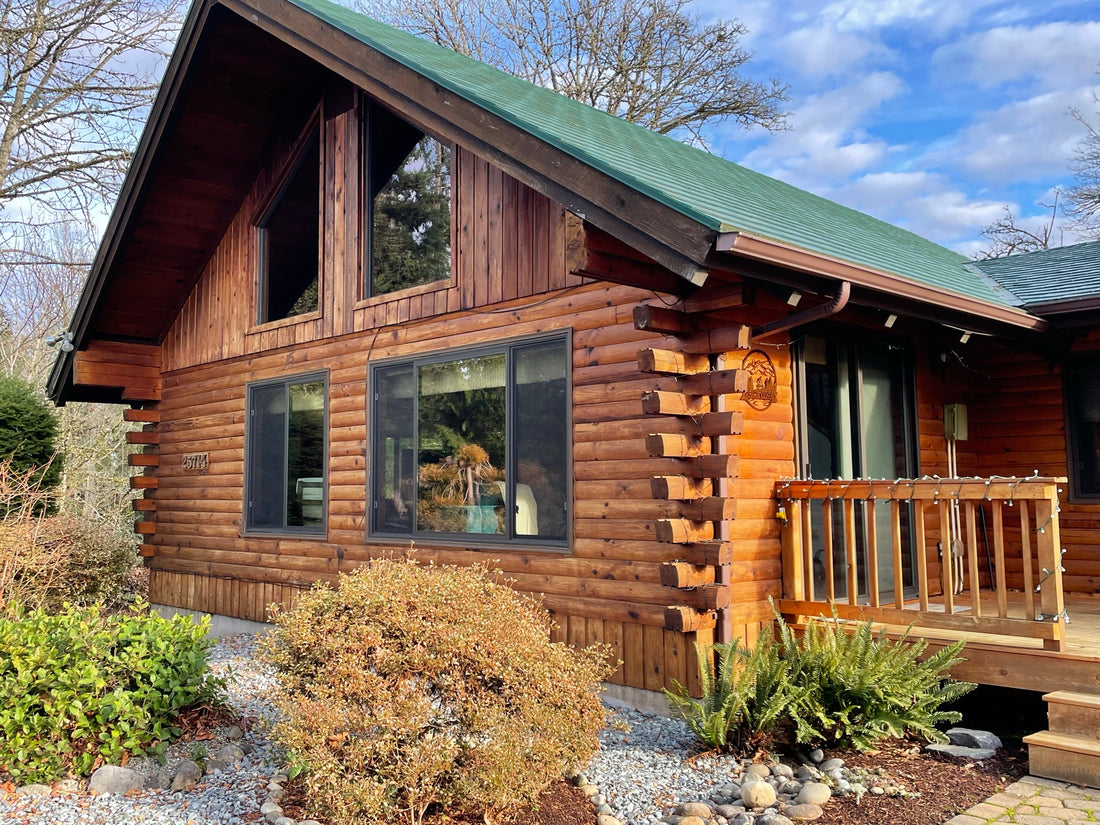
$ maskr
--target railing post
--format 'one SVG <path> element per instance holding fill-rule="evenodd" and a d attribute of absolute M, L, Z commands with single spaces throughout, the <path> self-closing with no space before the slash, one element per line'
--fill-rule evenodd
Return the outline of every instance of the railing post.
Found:
<path fill-rule="evenodd" d="M 1065 612 L 1061 570 L 1061 548 L 1058 512 L 1058 495 L 1057 484 L 1044 485 L 1046 497 L 1035 502 L 1036 533 L 1038 574 L 1036 578 L 1039 592 L 1040 611 L 1044 620 L 1055 622 L 1055 638 L 1044 640 L 1044 646 L 1049 649 L 1060 650 L 1064 648 L 1064 632 Z"/>
<path fill-rule="evenodd" d="M 803 535 L 802 509 L 809 504 L 800 500 L 791 500 L 787 503 L 788 511 L 787 519 L 782 529 L 782 547 L 783 593 L 785 598 L 800 601 L 805 600 L 805 572 L 803 568 L 803 542 L 809 539 Z"/>

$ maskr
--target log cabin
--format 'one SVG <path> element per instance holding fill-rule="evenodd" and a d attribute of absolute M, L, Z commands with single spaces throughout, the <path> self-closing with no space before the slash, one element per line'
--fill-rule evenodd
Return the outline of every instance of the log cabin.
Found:
<path fill-rule="evenodd" d="M 1100 473 L 1099 244 L 976 264 L 914 234 L 588 107 L 323 0 L 195 0 L 68 331 L 75 349 L 58 355 L 47 391 L 56 402 L 117 402 L 130 422 L 136 530 L 154 604 L 260 621 L 271 603 L 292 605 L 299 590 L 385 555 L 493 567 L 552 611 L 560 641 L 609 643 L 622 663 L 610 680 L 626 696 L 680 682 L 699 691 L 694 645 L 755 638 L 779 609 L 795 623 L 832 612 L 911 630 L 934 645 L 969 640 L 959 677 L 1035 690 L 1100 694 Z"/>

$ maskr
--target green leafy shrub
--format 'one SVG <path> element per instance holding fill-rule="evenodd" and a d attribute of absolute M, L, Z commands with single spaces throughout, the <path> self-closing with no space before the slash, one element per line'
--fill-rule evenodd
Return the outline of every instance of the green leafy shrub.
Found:
<path fill-rule="evenodd" d="M 744 752 L 761 743 L 783 719 L 791 717 L 791 709 L 798 706 L 807 692 L 805 688 L 796 688 L 790 678 L 788 665 L 780 656 L 781 648 L 770 628 L 765 628 L 759 635 L 755 648 L 747 649 L 738 642 L 712 645 L 704 649 L 696 645 L 702 685 L 702 700 L 693 699 L 683 684 L 673 681 L 673 690 L 664 690 L 673 711 L 681 716 L 699 739 L 713 749 L 724 752 Z"/>
<path fill-rule="evenodd" d="M 0 768 L 22 782 L 49 782 L 67 773 L 87 775 L 99 759 L 116 765 L 125 752 L 138 755 L 157 750 L 182 731 L 173 723 L 183 709 L 216 702 L 225 682 L 208 674 L 206 656 L 211 642 L 206 634 L 209 622 L 195 623 L 185 616 L 169 620 L 143 611 L 142 604 L 130 613 L 106 617 L 98 608 L 67 608 L 56 616 L 39 609 L 0 620 Z"/>
<path fill-rule="evenodd" d="M 339 591 L 320 585 L 303 595 L 294 611 L 275 613 L 276 630 L 265 642 L 266 656 L 279 673 L 282 689 L 278 704 L 285 718 L 274 731 L 303 773 L 310 796 L 332 823 L 393 823 L 400 817 L 417 824 L 432 806 L 462 812 L 497 809 L 529 802 L 570 767 L 585 761 L 595 751 L 605 715 L 597 694 L 600 679 L 610 672 L 606 649 L 575 650 L 549 641 L 550 619 L 536 602 L 493 580 L 486 569 L 422 565 L 413 562 L 380 560 L 341 579 Z"/>
<path fill-rule="evenodd" d="M 871 621 L 853 627 L 836 619 L 810 622 L 798 638 L 777 615 L 778 631 L 792 682 L 808 691 L 800 700 L 799 741 L 822 738 L 831 743 L 851 745 L 864 751 L 883 738 L 900 738 L 912 734 L 931 741 L 946 741 L 946 737 L 934 726 L 944 722 L 958 722 L 962 715 L 941 707 L 973 689 L 975 684 L 949 680 L 949 669 L 958 662 L 963 642 L 952 643 L 922 660 L 928 644 L 924 640 L 908 641 L 908 632 L 898 641 L 873 632 Z"/>
<path fill-rule="evenodd" d="M 12 469 L 16 474 L 33 471 L 31 477 L 35 487 L 47 490 L 57 485 L 61 472 L 61 459 L 56 456 L 57 420 L 50 404 L 29 384 L 11 376 L 0 376 L 0 457 L 9 461 Z"/>

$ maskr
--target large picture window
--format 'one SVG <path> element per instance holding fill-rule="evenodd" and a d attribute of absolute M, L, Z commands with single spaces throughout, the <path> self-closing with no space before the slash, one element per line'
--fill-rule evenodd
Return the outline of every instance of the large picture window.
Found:
<path fill-rule="evenodd" d="M 1068 463 L 1074 497 L 1084 499 L 1100 499 L 1100 359 L 1070 361 L 1065 370 L 1065 386 L 1068 432 Z"/>
<path fill-rule="evenodd" d="M 443 280 L 451 276 L 451 148 L 377 104 L 368 101 L 364 107 L 363 130 L 366 230 L 367 297 L 378 296 Z"/>
<path fill-rule="evenodd" d="M 569 436 L 568 339 L 564 335 L 449 355 L 418 359 L 373 368 L 373 533 L 409 536 L 478 536 L 479 540 L 565 543 L 567 539 L 569 488 L 568 453 Z"/>
<path fill-rule="evenodd" d="M 247 392 L 248 420 L 246 459 L 246 526 L 249 531 L 323 533 L 325 529 L 327 398 L 326 378 L 322 373 L 250 385 Z"/>
<path fill-rule="evenodd" d="M 320 227 L 321 215 L 321 145 L 319 123 L 314 123 L 303 136 L 273 198 L 257 222 L 259 281 L 258 323 L 280 320 L 315 312 L 319 309 Z"/>

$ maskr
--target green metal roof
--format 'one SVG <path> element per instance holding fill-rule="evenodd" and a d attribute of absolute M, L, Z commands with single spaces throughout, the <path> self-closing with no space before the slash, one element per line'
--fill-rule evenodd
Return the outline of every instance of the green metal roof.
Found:
<path fill-rule="evenodd" d="M 1007 304 L 991 283 L 967 267 L 967 258 L 908 231 L 623 120 L 325 0 L 290 0 L 290 2 L 447 89 L 715 232 L 743 231 L 799 248 L 898 275 L 918 283 L 1003 306 Z"/>
<path fill-rule="evenodd" d="M 976 262 L 975 266 L 1018 298 L 1023 305 L 1030 307 L 1056 302 L 1079 300 L 1100 295 L 1100 240 Z"/>

